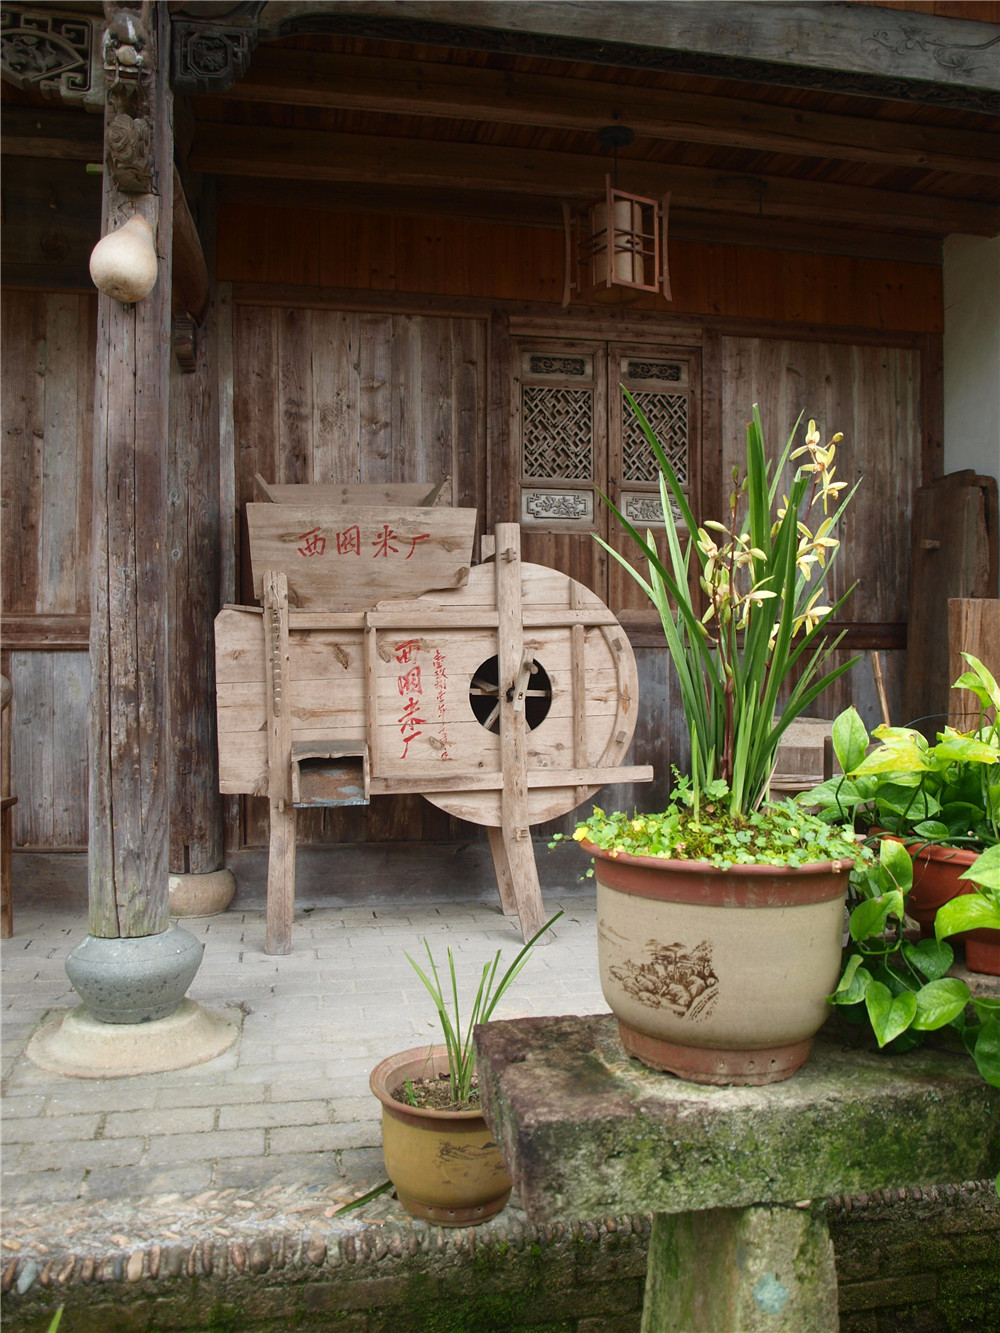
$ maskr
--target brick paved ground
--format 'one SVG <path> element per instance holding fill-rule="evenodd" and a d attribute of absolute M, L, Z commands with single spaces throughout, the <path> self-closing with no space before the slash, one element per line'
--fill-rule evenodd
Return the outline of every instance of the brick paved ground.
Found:
<path fill-rule="evenodd" d="M 511 960 L 521 942 L 482 877 L 469 885 L 470 901 L 457 900 L 453 881 L 436 896 L 423 881 L 408 892 L 395 867 L 393 886 L 367 887 L 363 904 L 316 887 L 317 876 L 336 872 L 335 851 L 306 864 L 290 956 L 273 957 L 263 954 L 262 857 L 245 859 L 236 906 L 222 916 L 182 922 L 206 945 L 203 964 L 188 994 L 206 1008 L 228 1014 L 242 1026 L 236 1046 L 209 1063 L 169 1073 L 117 1079 L 78 1079 L 49 1074 L 22 1055 L 27 1040 L 47 1016 L 78 1003 L 64 972 L 65 955 L 86 933 L 85 865 L 82 857 L 20 855 L 15 864 L 15 935 L 2 946 L 3 1064 L 3 1187 L 7 1241 L 17 1241 L 18 1228 L 63 1227 L 96 1206 L 157 1198 L 168 1230 L 172 1211 L 204 1194 L 214 1210 L 224 1193 L 230 1206 L 240 1194 L 296 1188 L 323 1189 L 326 1206 L 383 1180 L 377 1104 L 367 1088 L 370 1069 L 385 1055 L 435 1038 L 436 1015 L 405 954 L 417 954 L 426 935 L 440 965 L 450 944 L 467 989 L 498 947 Z M 496 1016 L 605 1011 L 597 976 L 594 907 L 590 886 L 577 882 L 578 858 L 567 848 L 563 887 L 546 890 L 546 910 L 567 909 L 547 947 L 538 947 Z"/>

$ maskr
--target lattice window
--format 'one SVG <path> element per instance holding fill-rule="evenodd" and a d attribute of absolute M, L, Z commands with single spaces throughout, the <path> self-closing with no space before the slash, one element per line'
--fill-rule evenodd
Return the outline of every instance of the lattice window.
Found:
<path fill-rule="evenodd" d="M 524 385 L 523 389 L 522 436 L 523 475 L 527 477 L 572 480 L 590 480 L 593 476 L 593 395 L 590 389 Z"/>
<path fill-rule="evenodd" d="M 683 394 L 636 392 L 634 397 L 661 445 L 681 484 L 686 484 L 688 479 L 688 397 Z M 655 458 L 638 422 L 623 403 L 622 434 L 622 464 L 623 480 L 630 482 L 652 482 L 657 480 L 658 472 Z"/>

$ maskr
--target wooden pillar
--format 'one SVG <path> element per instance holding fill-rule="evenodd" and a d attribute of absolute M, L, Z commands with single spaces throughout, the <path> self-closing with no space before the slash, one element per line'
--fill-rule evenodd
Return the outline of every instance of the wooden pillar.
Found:
<path fill-rule="evenodd" d="M 171 358 L 167 515 L 169 671 L 167 681 L 170 745 L 170 833 L 169 866 L 170 874 L 211 874 L 223 866 L 222 801 L 219 793 L 215 703 L 214 618 L 223 602 L 233 594 L 221 592 L 218 354 L 218 311 L 213 302 L 205 313 L 199 305 L 208 280 L 186 302 L 193 307 L 191 315 L 174 310 L 174 354 Z M 178 338 L 189 339 L 182 368 Z M 195 225 L 183 204 L 189 228 Z M 178 185 L 175 200 L 184 196 Z M 195 231 L 192 246 L 200 244 Z"/>
<path fill-rule="evenodd" d="M 132 306 L 100 295 L 95 384 L 89 746 L 89 932 L 96 937 L 137 937 L 159 933 L 168 927 L 168 766 L 166 712 L 167 644 L 166 458 L 171 304 L 173 154 L 169 73 L 169 11 L 163 4 L 143 7 L 148 23 L 142 55 L 145 118 L 151 127 L 151 176 L 146 193 L 123 192 L 105 158 L 102 234 L 118 228 L 134 213 L 141 213 L 153 226 L 158 262 L 158 280 L 149 295 Z M 110 99 L 105 111 L 105 146 L 109 144 L 109 126 L 122 109 Z"/>

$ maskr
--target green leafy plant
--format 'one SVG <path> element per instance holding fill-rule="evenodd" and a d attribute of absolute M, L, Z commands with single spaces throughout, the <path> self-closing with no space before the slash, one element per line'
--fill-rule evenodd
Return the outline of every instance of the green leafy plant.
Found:
<path fill-rule="evenodd" d="M 407 958 L 432 998 L 441 1024 L 448 1059 L 451 1100 L 456 1109 L 464 1108 L 471 1100 L 475 1067 L 473 1032 L 476 1024 L 487 1022 L 501 999 L 524 966 L 535 943 L 564 913 L 560 910 L 547 921 L 522 948 L 500 979 L 496 979 L 502 951 L 498 949 L 491 962 L 484 964 L 478 988 L 467 1018 L 463 1025 L 454 960 L 451 948 L 447 949 L 448 978 L 453 1012 L 449 1012 L 448 1001 L 428 940 L 423 939 L 429 965 L 429 976 L 408 953 Z M 415 1096 L 410 1096 L 411 1105 L 415 1103 Z"/>
<path fill-rule="evenodd" d="M 698 526 L 671 464 L 634 397 L 622 388 L 659 466 L 661 500 L 666 532 L 666 564 L 659 556 L 651 530 L 643 537 L 607 497 L 602 497 L 645 557 L 648 578 L 605 541 L 597 539 L 643 589 L 659 613 L 690 730 L 692 779 L 697 812 L 701 789 L 721 780 L 715 802 L 732 816 L 746 816 L 764 800 L 782 733 L 853 661 L 826 669 L 840 638 L 829 639 L 824 629 L 848 594 L 831 606 L 821 605 L 822 585 L 811 586 L 814 573 L 828 569 L 840 545 L 833 533 L 854 491 L 838 501 L 846 482 L 834 481 L 837 434 L 824 446 L 813 421 L 809 422 L 803 447 L 793 449 L 800 416 L 774 469 L 767 458 L 758 407 L 747 427 L 745 476 L 734 468 L 728 520 Z M 778 492 L 787 462 L 804 456 L 808 459 L 796 469 L 787 497 Z M 694 571 L 705 603 L 698 604 L 690 586 Z M 691 534 L 682 542 L 681 525 Z"/>
<path fill-rule="evenodd" d="M 1000 688 L 990 671 L 971 653 L 962 654 L 969 667 L 952 688 L 970 690 L 980 701 L 979 725 L 964 734 L 946 726 L 933 746 L 915 729 L 881 725 L 872 733 L 878 744 L 868 752 L 870 737 L 853 707 L 841 715 L 834 724 L 834 744 L 845 772 L 797 798 L 806 808 L 817 808 L 820 816 L 834 822 L 852 821 L 866 830 L 878 828 L 915 844 L 936 844 L 976 850 L 1000 844 Z"/>
<path fill-rule="evenodd" d="M 895 838 L 882 838 L 877 857 L 854 867 L 849 893 L 849 939 L 844 951 L 842 976 L 830 1000 L 839 1010 L 846 1025 L 855 1027 L 859 1041 L 869 1028 L 879 1047 L 902 1052 L 922 1042 L 929 1032 L 949 1029 L 974 1060 L 984 1080 L 1000 1088 L 1000 998 L 973 998 L 965 982 L 947 975 L 955 956 L 943 936 L 969 927 L 960 911 L 946 917 L 934 938 L 911 942 L 904 933 L 905 905 L 913 880 L 913 861 L 904 843 Z M 833 738 L 837 758 L 846 773 L 856 769 L 866 746 L 858 717 L 842 714 L 835 724 Z M 993 847 L 986 860 L 982 857 L 973 865 L 990 896 L 1000 891 L 1000 848 Z M 1000 903 L 987 895 L 985 902 L 1000 916 Z M 991 924 L 990 920 L 978 919 L 976 924 Z M 986 918 L 989 913 L 967 913 Z"/>
<path fill-rule="evenodd" d="M 965 982 L 946 975 L 954 960 L 952 948 L 940 937 L 911 943 L 903 934 L 905 898 L 912 882 L 912 860 L 902 844 L 886 839 L 881 841 L 878 860 L 852 875 L 848 946 L 845 950 L 843 974 L 830 1002 L 840 1007 L 846 1022 L 862 1030 L 868 1023 L 879 1047 L 902 1051 L 917 1045 L 930 1031 L 953 1028 L 987 1083 L 1000 1088 L 1000 999 L 985 997 L 972 998 Z"/>

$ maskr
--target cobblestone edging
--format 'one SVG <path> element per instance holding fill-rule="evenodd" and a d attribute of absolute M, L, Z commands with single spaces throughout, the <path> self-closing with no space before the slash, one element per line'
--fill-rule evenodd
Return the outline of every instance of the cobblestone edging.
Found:
<path fill-rule="evenodd" d="M 643 1215 L 535 1227 L 514 1207 L 480 1227 L 456 1230 L 433 1227 L 408 1219 L 388 1197 L 365 1207 L 363 1216 L 339 1215 L 342 1191 L 276 1188 L 255 1192 L 209 1191 L 185 1201 L 172 1196 L 129 1203 L 20 1212 L 5 1232 L 2 1279 L 4 1325 L 16 1333 L 44 1330 L 50 1311 L 65 1304 L 67 1333 L 107 1330 L 109 1317 L 128 1330 L 166 1329 L 277 1330 L 293 1324 L 305 1330 L 335 1327 L 373 1333 L 405 1327 L 409 1330 L 551 1329 L 553 1333 L 638 1333 L 650 1219 Z M 843 1333 L 932 1328 L 977 1330 L 1000 1325 L 1000 1206 L 991 1181 L 830 1199 L 827 1212 L 837 1254 Z"/>
<path fill-rule="evenodd" d="M 400 1215 L 392 1202 L 351 1222 L 326 1216 L 335 1206 L 327 1199 L 280 1189 L 249 1198 L 230 1191 L 189 1201 L 188 1210 L 173 1202 L 174 1219 L 157 1240 L 140 1245 L 122 1231 L 109 1235 L 95 1209 L 86 1230 L 50 1247 L 59 1229 L 48 1221 L 45 1241 L 22 1230 L 21 1249 L 3 1269 L 4 1325 L 19 1333 L 45 1328 L 49 1312 L 65 1304 L 68 1333 L 106 1330 L 109 1315 L 129 1311 L 127 1329 L 265 1329 L 342 1327 L 359 1331 L 406 1328 L 490 1329 L 545 1328 L 576 1333 L 638 1333 L 650 1224 L 649 1217 L 608 1218 L 601 1221 L 534 1226 L 515 1208 L 484 1225 L 456 1230 L 429 1226 Z M 434 1312 L 443 1301 L 451 1312 L 445 1325 Z"/>

